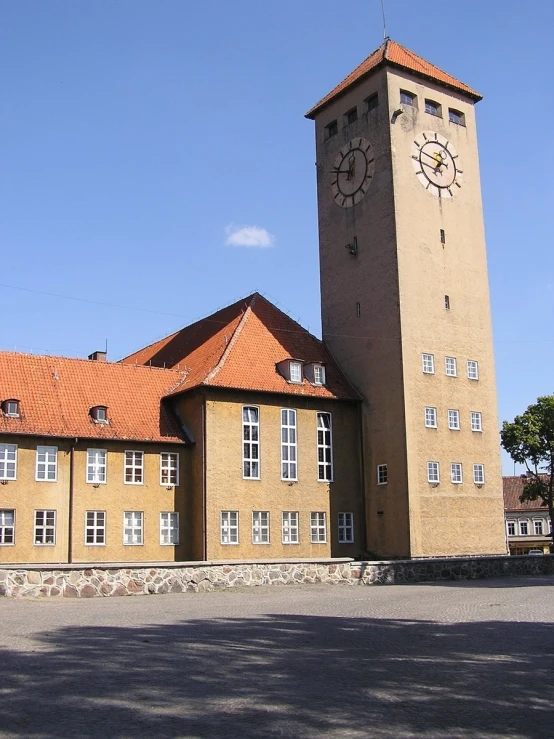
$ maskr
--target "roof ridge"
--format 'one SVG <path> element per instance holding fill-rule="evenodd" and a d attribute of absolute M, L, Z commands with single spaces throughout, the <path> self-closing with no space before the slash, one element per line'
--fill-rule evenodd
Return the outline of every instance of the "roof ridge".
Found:
<path fill-rule="evenodd" d="M 152 342 L 136 351 L 130 353 L 130 354 L 126 355 L 117 361 L 118 364 L 125 364 L 124 360 L 136 354 L 140 351 L 143 351 L 165 340 L 167 340 L 179 333 L 182 329 L 178 329 L 178 330 L 165 336 L 153 341 Z"/>
<path fill-rule="evenodd" d="M 250 315 L 252 307 L 255 303 L 258 294 L 256 293 L 251 296 L 251 301 L 244 312 L 227 345 L 221 356 L 219 361 L 212 371 L 207 375 L 202 384 L 209 384 L 211 381 L 223 367 L 231 351 L 239 337 L 246 322 L 248 315 Z"/>
<path fill-rule="evenodd" d="M 81 362 L 91 366 L 120 367 L 135 368 L 153 370 L 160 370 L 164 372 L 183 372 L 175 368 L 161 367 L 154 365 L 145 365 L 128 363 L 124 363 L 120 361 L 114 362 L 106 362 L 91 360 L 87 358 L 56 355 L 40 354 L 34 354 L 26 352 L 12 352 L 4 350 L 0 350 L 0 355 L 9 355 L 15 357 L 25 357 L 41 359 L 61 360 L 71 362 Z"/>

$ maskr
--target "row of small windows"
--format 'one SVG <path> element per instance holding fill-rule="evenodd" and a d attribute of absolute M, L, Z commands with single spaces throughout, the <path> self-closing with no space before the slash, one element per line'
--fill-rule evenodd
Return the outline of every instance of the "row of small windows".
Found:
<path fill-rule="evenodd" d="M 422 353 L 422 365 L 423 373 L 430 374 L 435 374 L 435 360 L 433 354 Z M 475 360 L 467 360 L 466 364 L 467 378 L 474 380 L 479 380 L 479 371 L 478 362 Z M 457 377 L 457 362 L 456 358 L 447 356 L 445 359 L 445 375 L 453 377 Z"/>
<path fill-rule="evenodd" d="M 38 546 L 55 546 L 56 542 L 57 510 L 34 510 L 33 543 Z M 106 537 L 107 515 L 105 511 L 86 511 L 84 523 L 85 529 L 85 544 L 89 546 L 101 546 L 107 543 Z M 142 545 L 144 541 L 144 513 L 140 511 L 125 511 L 123 515 L 123 525 L 122 529 L 124 545 Z M 179 512 L 160 512 L 159 521 L 159 545 L 179 545 Z M 0 510 L 0 545 L 15 545 L 16 522 L 15 509 Z"/>
<path fill-rule="evenodd" d="M 252 406 L 245 406 L 242 410 L 243 414 L 242 433 L 243 445 L 243 479 L 261 480 L 260 453 L 260 408 Z M 293 409 L 281 409 L 281 479 L 285 481 L 298 481 L 298 469 L 297 412 Z M 317 470 L 317 480 L 330 483 L 333 479 L 332 432 L 331 414 L 326 412 L 317 412 L 316 417 Z"/>
<path fill-rule="evenodd" d="M 239 545 L 239 511 L 225 510 L 220 512 L 220 541 L 222 545 Z M 253 511 L 251 521 L 251 538 L 252 544 L 270 544 L 270 511 Z M 300 544 L 300 530 L 299 511 L 283 511 L 281 515 L 281 544 Z M 314 544 L 323 544 L 327 542 L 327 512 L 311 512 L 309 522 L 310 542 Z M 354 515 L 350 512 L 340 512 L 338 516 L 338 543 L 354 543 Z"/>
<path fill-rule="evenodd" d="M 440 466 L 438 462 L 430 461 L 427 464 L 427 478 L 429 483 L 434 484 L 440 483 Z M 450 480 L 452 483 L 459 484 L 463 483 L 463 471 L 461 463 L 451 463 L 451 469 Z M 478 463 L 473 465 L 473 482 L 477 485 L 483 485 L 485 482 L 485 472 L 483 464 Z M 379 464 L 377 467 L 377 485 L 388 485 L 388 464 Z"/>
<path fill-rule="evenodd" d="M 305 363 L 298 360 L 286 359 L 276 365 L 278 369 L 288 382 L 295 384 L 302 384 L 305 379 L 313 385 L 318 386 L 324 386 L 326 381 L 325 366 L 319 363 L 309 362 Z"/>
<path fill-rule="evenodd" d="M 0 407 L 4 416 L 19 418 L 21 415 L 20 400 L 16 399 L 8 399 L 0 402 Z M 92 419 L 95 423 L 108 424 L 107 406 L 99 406 L 101 405 L 91 407 L 88 412 Z"/>
<path fill-rule="evenodd" d="M 426 427 L 431 428 L 438 428 L 437 413 L 437 407 L 425 407 L 424 416 L 424 422 Z M 461 430 L 460 413 L 458 409 L 448 409 L 447 415 L 448 427 L 451 430 Z M 470 429 L 474 432 L 482 432 L 482 412 L 472 411 L 470 413 Z"/>
<path fill-rule="evenodd" d="M 368 113 L 377 108 L 379 103 L 378 94 L 375 93 L 364 99 L 362 113 Z M 347 111 L 343 116 L 343 126 L 345 127 L 353 123 L 358 120 L 358 107 L 356 106 Z M 338 120 L 335 119 L 328 124 L 325 128 L 325 138 L 328 139 L 338 134 Z"/>
<path fill-rule="evenodd" d="M 430 99 L 424 99 L 424 111 L 428 114 L 443 118 L 442 105 L 435 101 Z M 400 90 L 400 103 L 403 105 L 407 105 L 418 108 L 418 100 L 417 95 L 406 90 Z M 465 126 L 465 115 L 460 111 L 452 108 L 448 108 L 448 118 L 450 122 L 459 125 Z"/>
<path fill-rule="evenodd" d="M 38 446 L 36 450 L 35 475 L 35 481 L 57 482 L 58 473 L 58 448 L 54 446 Z M 107 461 L 108 453 L 106 449 L 87 448 L 86 483 L 103 484 L 107 483 Z M 124 484 L 144 485 L 144 451 L 124 451 Z M 162 452 L 159 456 L 159 484 L 166 486 L 174 486 L 179 484 L 179 453 Z M 18 449 L 16 444 L 0 444 L 0 480 L 17 480 L 17 455 Z"/>
<path fill-rule="evenodd" d="M 526 536 L 533 535 L 537 536 L 548 535 L 552 534 L 552 523 L 550 520 L 538 519 L 539 518 L 532 520 L 533 527 L 531 533 L 530 522 L 528 519 L 512 520 L 507 520 L 506 524 L 508 536 Z"/>

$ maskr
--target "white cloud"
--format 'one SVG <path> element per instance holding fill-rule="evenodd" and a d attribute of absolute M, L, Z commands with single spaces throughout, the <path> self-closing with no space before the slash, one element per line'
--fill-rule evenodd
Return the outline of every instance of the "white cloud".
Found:
<path fill-rule="evenodd" d="M 242 226 L 238 227 L 231 224 L 225 228 L 226 238 L 225 245 L 243 247 L 269 247 L 273 245 L 275 239 L 273 235 L 268 232 L 265 228 L 261 228 L 257 226 Z"/>

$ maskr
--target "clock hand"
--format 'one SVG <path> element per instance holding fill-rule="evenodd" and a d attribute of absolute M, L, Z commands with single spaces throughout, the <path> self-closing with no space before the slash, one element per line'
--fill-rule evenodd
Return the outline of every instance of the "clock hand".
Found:
<path fill-rule="evenodd" d="M 439 161 L 432 155 L 427 153 L 427 152 L 420 150 L 420 155 L 424 155 L 433 160 L 435 167 L 439 166 L 443 166 L 448 169 L 448 165 L 447 161 L 442 159 Z M 423 163 L 421 164 L 427 164 L 427 166 L 430 166 L 430 164 L 421 162 Z"/>

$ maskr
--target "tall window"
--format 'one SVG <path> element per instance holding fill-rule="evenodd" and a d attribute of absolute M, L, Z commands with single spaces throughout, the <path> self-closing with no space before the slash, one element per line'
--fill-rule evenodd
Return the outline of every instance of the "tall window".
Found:
<path fill-rule="evenodd" d="M 525 536 L 529 534 L 528 520 L 520 520 L 519 523 L 519 534 L 523 536 Z"/>
<path fill-rule="evenodd" d="M 126 484 L 143 484 L 144 453 L 141 451 L 125 451 L 125 461 L 124 480 Z"/>
<path fill-rule="evenodd" d="M 388 468 L 387 464 L 378 464 L 377 467 L 377 485 L 384 485 L 388 483 Z"/>
<path fill-rule="evenodd" d="M 249 479 L 260 479 L 259 421 L 259 409 L 255 407 L 243 407 L 243 477 Z"/>
<path fill-rule="evenodd" d="M 143 512 L 133 511 L 124 511 L 124 534 L 123 541 L 124 545 L 143 545 Z"/>
<path fill-rule="evenodd" d="M 337 135 L 338 131 L 338 125 L 337 120 L 334 120 L 325 127 L 325 137 L 326 139 L 331 137 Z"/>
<path fill-rule="evenodd" d="M 313 368 L 314 376 L 314 385 L 325 385 L 325 368 L 321 365 L 315 364 Z"/>
<path fill-rule="evenodd" d="M 106 461 L 107 453 L 105 449 L 95 449 L 91 448 L 87 450 L 87 474 L 86 481 L 89 483 L 106 483 Z"/>
<path fill-rule="evenodd" d="M 339 543 L 354 543 L 354 536 L 353 513 L 349 512 L 342 512 L 338 514 L 338 539 Z"/>
<path fill-rule="evenodd" d="M 447 376 L 456 376 L 457 374 L 456 359 L 453 357 L 445 357 L 445 368 Z"/>
<path fill-rule="evenodd" d="M 56 510 L 35 510 L 34 537 L 34 543 L 37 545 L 55 545 Z"/>
<path fill-rule="evenodd" d="M 482 416 L 481 412 L 471 411 L 471 430 L 477 432 L 482 432 Z"/>
<path fill-rule="evenodd" d="M 440 483 L 439 468 L 439 462 L 429 461 L 427 464 L 427 474 L 429 483 Z"/>
<path fill-rule="evenodd" d="M 225 545 L 232 544 L 239 544 L 238 531 L 238 511 L 221 511 L 220 528 L 221 544 Z"/>
<path fill-rule="evenodd" d="M 406 105 L 411 105 L 411 106 L 415 105 L 416 98 L 414 94 L 404 90 L 400 90 L 400 103 Z"/>
<path fill-rule="evenodd" d="M 296 416 L 296 410 L 282 409 L 281 412 L 281 478 L 284 480 L 297 480 L 297 439 Z"/>
<path fill-rule="evenodd" d="M 507 523 L 507 532 L 508 536 L 515 536 L 516 534 L 516 522 L 513 520 L 508 520 Z"/>
<path fill-rule="evenodd" d="M 462 463 L 451 463 L 451 483 L 459 484 L 463 482 L 462 473 Z"/>
<path fill-rule="evenodd" d="M 469 379 L 478 380 L 479 376 L 478 367 L 478 362 L 474 360 L 467 360 L 467 375 Z"/>
<path fill-rule="evenodd" d="M 485 480 L 484 465 L 482 464 L 473 464 L 473 478 L 475 484 L 484 484 Z"/>
<path fill-rule="evenodd" d="M 449 429 L 454 430 L 460 430 L 460 415 L 458 410 L 452 409 L 448 409 L 448 425 Z"/>
<path fill-rule="evenodd" d="M 534 519 L 533 523 L 534 529 L 534 534 L 540 537 L 543 533 L 543 524 L 542 519 Z"/>
<path fill-rule="evenodd" d="M 269 511 L 253 511 L 252 516 L 252 544 L 269 544 Z"/>
<path fill-rule="evenodd" d="M 0 545 L 13 545 L 15 541 L 15 512 L 12 508 L 7 510 L 0 510 Z"/>
<path fill-rule="evenodd" d="M 160 512 L 160 545 L 178 545 L 179 541 L 179 512 Z"/>
<path fill-rule="evenodd" d="M 36 481 L 56 481 L 57 477 L 57 447 L 53 446 L 38 446 L 36 452 Z"/>
<path fill-rule="evenodd" d="M 86 511 L 85 516 L 85 541 L 86 545 L 105 545 L 106 541 L 106 515 L 105 511 Z"/>
<path fill-rule="evenodd" d="M 282 544 L 295 544 L 299 543 L 299 535 L 298 512 L 288 511 L 282 511 Z"/>
<path fill-rule="evenodd" d="M 326 543 L 326 512 L 312 512 L 310 520 L 311 522 L 311 543 Z"/>
<path fill-rule="evenodd" d="M 425 354 L 425 352 L 422 356 L 422 367 L 424 373 L 434 374 L 434 355 L 430 354 Z"/>
<path fill-rule="evenodd" d="M 332 442 L 331 413 L 319 412 L 317 415 L 317 441 L 318 463 L 318 480 L 323 481 L 332 481 L 333 477 L 332 452 Z"/>
<path fill-rule="evenodd" d="M 425 407 L 425 426 L 431 428 L 437 428 L 437 411 L 436 407 Z"/>
<path fill-rule="evenodd" d="M 290 362 L 289 366 L 290 370 L 290 382 L 301 383 L 302 381 L 302 367 L 301 363 L 297 362 Z"/>
<path fill-rule="evenodd" d="M 178 453 L 160 453 L 160 485 L 179 485 L 179 457 Z"/>
<path fill-rule="evenodd" d="M 16 480 L 17 449 L 17 444 L 0 444 L 0 480 Z"/>

